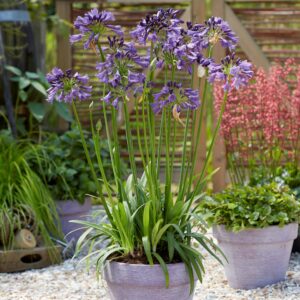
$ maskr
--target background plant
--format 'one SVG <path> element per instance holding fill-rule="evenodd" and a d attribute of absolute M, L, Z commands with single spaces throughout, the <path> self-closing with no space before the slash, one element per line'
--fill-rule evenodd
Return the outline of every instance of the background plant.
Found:
<path fill-rule="evenodd" d="M 204 198 L 198 211 L 208 223 L 210 226 L 215 225 L 225 225 L 227 229 L 235 232 L 250 228 L 263 228 L 269 226 L 276 225 L 283 226 L 290 223 L 299 221 L 300 211 L 300 202 L 295 197 L 287 186 L 280 186 L 275 182 L 261 186 L 238 186 L 226 189 L 222 192 L 211 197 L 207 196 Z"/>
<path fill-rule="evenodd" d="M 53 199 L 58 200 L 76 200 L 82 204 L 88 195 L 92 195 L 97 196 L 97 189 L 92 177 L 90 168 L 85 159 L 85 155 L 78 129 L 75 127 L 61 135 L 53 133 L 48 136 L 39 146 L 39 151 L 43 159 L 40 161 L 33 161 L 34 167 L 44 180 L 51 192 Z M 99 141 L 99 150 L 106 178 L 110 183 L 113 179 L 112 168 L 109 153 L 108 145 L 106 139 Z M 97 168 L 97 158 L 94 149 L 94 142 L 91 136 L 88 132 L 83 132 L 91 160 L 94 168 Z M 126 175 L 126 165 L 121 159 L 122 169 L 122 175 Z M 101 175 L 98 170 L 97 175 L 101 183 Z"/>
<path fill-rule="evenodd" d="M 273 65 L 268 73 L 261 69 L 257 71 L 251 83 L 244 89 L 231 91 L 228 103 L 224 115 L 221 129 L 225 139 L 230 176 L 233 183 L 240 184 L 249 183 L 249 177 L 251 182 L 256 181 L 254 177 L 258 175 L 271 180 L 275 178 L 286 163 L 293 164 L 296 169 L 299 163 L 300 147 L 300 67 L 292 60 L 287 60 L 284 65 L 278 64 Z M 214 92 L 217 104 L 222 102 L 223 92 L 221 86 L 216 86 Z"/>
<path fill-rule="evenodd" d="M 22 137 L 26 135 L 32 136 L 38 132 L 39 141 L 41 140 L 42 130 L 42 126 L 46 119 L 49 124 L 51 119 L 55 115 L 59 116 L 69 122 L 73 121 L 72 115 L 71 115 L 67 106 L 65 103 L 56 102 L 54 106 L 49 106 L 44 100 L 47 95 L 47 89 L 49 85 L 44 75 L 40 72 L 22 72 L 19 68 L 12 66 L 6 66 L 6 69 L 14 75 L 11 79 L 12 82 L 16 82 L 17 88 L 16 100 L 14 109 L 17 128 Z M 29 113 L 29 122 L 27 125 L 25 116 L 19 118 L 20 108 L 20 103 L 24 104 Z M 22 113 L 26 113 L 26 111 Z"/>
<path fill-rule="evenodd" d="M 71 43 L 82 42 L 85 49 L 91 48 L 100 59 L 96 67 L 98 79 L 104 86 L 100 104 L 103 110 L 105 127 L 116 189 L 112 188 L 107 180 L 97 145 L 100 138 L 98 130 L 91 126 L 99 170 L 108 194 L 107 200 L 103 195 L 96 171 L 93 166 L 78 116 L 76 100 L 83 101 L 90 99 L 92 89 L 88 76 L 54 68 L 47 78 L 51 86 L 48 92 L 48 100 L 52 103 L 55 99 L 72 104 L 75 118 L 81 134 L 83 146 L 109 223 L 98 224 L 82 222 L 88 229 L 78 243 L 91 241 L 96 244 L 106 239 L 108 246 L 87 256 L 95 256 L 98 271 L 103 267 L 106 260 L 110 259 L 132 262 L 159 263 L 165 273 L 167 287 L 169 280 L 167 263 L 184 262 L 190 275 L 191 291 L 194 287 L 194 270 L 201 281 L 204 270 L 201 252 L 193 247 L 192 240 L 196 241 L 217 259 L 214 243 L 204 236 L 205 228 L 201 219 L 195 213 L 196 200 L 200 198 L 203 187 L 207 179 L 205 176 L 215 140 L 227 99 L 227 91 L 247 84 L 248 79 L 252 77 L 251 64 L 236 58 L 233 52 L 237 42 L 237 38 L 226 22 L 219 18 L 212 17 L 204 24 L 194 24 L 188 23 L 185 28 L 177 17 L 178 12 L 172 9 L 162 10 L 143 19 L 131 33 L 132 41 L 128 43 L 124 41 L 122 28 L 114 23 L 114 17 L 110 12 L 93 10 L 76 19 L 73 26 L 79 31 L 70 37 Z M 225 93 L 216 127 L 212 137 L 204 167 L 198 175 L 194 176 L 196 154 L 199 149 L 199 140 L 206 99 L 208 79 L 210 83 L 222 80 Z M 131 173 L 125 184 L 121 177 L 117 116 L 119 111 L 123 112 Z M 172 193 L 171 187 L 173 180 L 174 152 L 177 126 L 184 126 L 185 130 L 184 137 L 180 181 L 176 195 Z M 137 113 L 141 109 L 141 121 L 137 129 L 138 144 L 144 172 L 142 178 L 138 176 L 133 149 L 132 132 L 128 106 L 130 101 L 135 107 Z M 184 87 L 181 82 L 175 81 L 175 73 L 180 72 L 194 76 L 194 69 L 203 69 L 204 88 L 200 106 L 199 91 L 194 86 Z M 215 62 L 211 59 L 212 51 L 217 42 L 231 53 L 220 62 Z M 194 151 L 191 156 L 187 154 L 188 131 L 189 125 L 197 138 Z M 164 87 L 156 88 L 154 74 L 156 68 L 161 68 L 165 75 Z M 163 145 L 166 150 L 166 169 L 164 173 L 165 181 L 161 181 L 160 159 Z M 149 55 L 139 55 L 136 44 L 149 45 Z M 196 126 L 196 112 L 199 108 L 200 126 Z M 156 122 L 160 123 L 159 137 L 155 133 Z M 111 128 L 108 122 L 108 109 L 112 113 Z M 102 43 L 105 35 L 109 35 L 106 48 Z M 112 196 L 112 190 L 117 194 L 117 202 Z M 187 116 L 185 120 L 180 117 L 184 112 Z M 93 115 L 91 111 L 90 118 L 93 126 Z M 191 231 L 195 226 L 199 231 Z M 159 122 L 154 116 L 160 116 Z"/>
<path fill-rule="evenodd" d="M 7 235 L 7 243 L 3 245 L 7 250 L 13 247 L 15 232 L 23 228 L 26 228 L 32 231 L 39 240 L 41 239 L 45 245 L 54 245 L 50 237 L 61 238 L 61 234 L 60 230 L 55 206 L 47 187 L 43 183 L 41 179 L 29 165 L 28 160 L 38 159 L 36 146 L 26 141 L 17 141 L 12 138 L 8 130 L 0 133 L 0 193 L 1 197 L 0 208 L 1 215 L 0 222 L 0 230 L 2 237 Z"/>

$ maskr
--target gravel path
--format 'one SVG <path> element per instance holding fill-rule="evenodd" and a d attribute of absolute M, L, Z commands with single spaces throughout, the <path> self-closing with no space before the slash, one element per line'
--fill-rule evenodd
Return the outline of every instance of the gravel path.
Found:
<path fill-rule="evenodd" d="M 75 261 L 67 260 L 63 264 L 39 270 L 34 270 L 21 273 L 9 274 L 0 274 L 0 300 L 50 300 L 54 299 L 63 300 L 67 299 L 78 300 L 108 300 L 107 293 L 102 281 L 97 282 L 94 270 L 87 271 L 85 265 L 78 265 Z M 194 300 L 217 300 L 221 299 L 236 300 L 300 300 L 300 254 L 293 254 L 291 259 L 286 281 L 260 289 L 245 291 L 231 289 L 228 285 L 224 275 L 223 268 L 211 258 L 207 259 L 205 264 L 207 269 L 203 284 L 198 284 Z"/>

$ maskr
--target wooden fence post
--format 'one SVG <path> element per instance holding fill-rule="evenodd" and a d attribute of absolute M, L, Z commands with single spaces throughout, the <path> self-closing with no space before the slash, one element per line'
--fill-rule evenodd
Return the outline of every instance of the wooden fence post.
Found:
<path fill-rule="evenodd" d="M 72 62 L 71 47 L 70 45 L 68 36 L 60 34 L 57 34 L 57 66 L 64 70 L 72 67 Z M 62 19 L 66 20 L 67 22 L 71 22 L 71 3 L 70 1 L 60 0 L 56 0 L 56 12 L 58 16 Z"/>
<path fill-rule="evenodd" d="M 204 113 L 202 121 L 200 137 L 200 140 L 198 148 L 197 153 L 195 153 L 196 157 L 196 162 L 195 166 L 194 175 L 199 174 L 204 166 L 204 162 L 206 158 L 206 110 L 204 107 Z M 191 0 L 191 17 L 193 24 L 199 23 L 203 23 L 206 17 L 206 5 L 205 0 Z M 199 82 L 198 71 L 195 69 L 194 74 L 193 88 L 198 88 Z M 200 116 L 200 109 L 196 115 L 195 128 L 199 127 Z M 197 131 L 196 129 L 194 135 L 192 138 L 192 150 L 193 152 L 196 142 L 196 137 Z M 203 89 L 204 84 L 203 79 L 200 86 L 200 97 L 201 97 Z M 199 100 L 202 101 L 202 99 Z"/>
<path fill-rule="evenodd" d="M 63 70 L 66 70 L 72 68 L 72 53 L 71 46 L 69 40 L 69 34 L 63 34 L 57 33 L 56 37 L 57 39 L 57 66 Z M 60 18 L 65 20 L 71 24 L 71 12 L 72 2 L 64 0 L 56 0 L 56 13 Z M 69 123 L 61 118 L 59 118 L 57 127 L 59 131 L 64 131 L 68 129 Z"/>
<path fill-rule="evenodd" d="M 223 138 L 219 133 L 216 139 L 216 142 L 214 146 L 213 153 L 213 165 L 214 169 L 219 168 L 219 170 L 213 177 L 213 188 L 214 192 L 218 192 L 224 189 L 226 185 L 226 155 L 225 144 Z M 212 15 L 218 17 L 225 18 L 225 0 L 212 0 Z M 214 49 L 213 55 L 214 59 L 218 62 L 225 56 L 225 51 L 218 43 Z M 214 110 L 213 116 L 214 122 L 213 122 L 216 127 L 217 115 Z"/>

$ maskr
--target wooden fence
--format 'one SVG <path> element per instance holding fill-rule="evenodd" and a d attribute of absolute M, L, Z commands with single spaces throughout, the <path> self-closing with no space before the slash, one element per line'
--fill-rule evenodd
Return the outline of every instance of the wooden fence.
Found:
<path fill-rule="evenodd" d="M 255 65 L 268 69 L 273 60 L 283 60 L 289 57 L 293 57 L 300 63 L 300 0 L 287 1 L 271 0 L 262 1 L 258 0 L 211 0 L 211 7 L 212 15 L 222 17 L 227 20 L 239 37 L 239 45 L 238 54 L 252 61 Z M 95 1 L 89 0 L 78 1 L 66 0 L 56 0 L 57 14 L 71 23 L 77 16 L 90 8 L 96 6 L 114 11 L 121 24 L 128 28 L 135 25 L 142 16 L 161 7 L 175 7 L 181 9 L 182 13 L 181 18 L 195 22 L 203 22 L 206 17 L 205 12 L 205 0 L 104 0 Z M 58 64 L 61 68 L 66 69 L 71 67 L 75 69 L 84 69 L 88 74 L 92 70 L 95 60 L 93 53 L 85 53 L 78 47 L 71 48 L 67 39 L 62 37 L 58 37 Z M 214 149 L 213 160 L 214 167 L 220 169 L 213 179 L 213 186 L 215 191 L 219 191 L 224 188 L 227 182 L 226 177 L 226 162 L 225 147 L 221 137 L 219 137 Z M 197 159 L 196 173 L 200 171 L 206 154 L 206 130 L 204 125 Z M 182 132 L 177 139 L 177 163 L 180 163 L 181 139 Z M 225 55 L 222 48 L 216 48 L 214 54 L 216 61 Z M 81 106 L 81 113 L 82 120 L 88 113 L 88 107 Z M 120 119 L 120 136 L 124 138 L 123 144 L 125 145 L 125 136 Z M 136 115 L 132 109 L 131 119 L 137 121 Z M 190 85 L 190 78 L 185 78 L 184 82 Z M 196 137 L 191 137 L 194 142 L 189 146 L 191 151 Z M 124 150 L 122 155 L 127 156 Z M 99 86 L 98 95 L 101 89 Z M 205 117 L 203 121 L 206 124 Z"/>

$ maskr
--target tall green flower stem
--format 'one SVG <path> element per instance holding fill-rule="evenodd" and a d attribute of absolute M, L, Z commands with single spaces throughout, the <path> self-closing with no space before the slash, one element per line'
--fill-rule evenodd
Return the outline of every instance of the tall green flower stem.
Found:
<path fill-rule="evenodd" d="M 110 132 L 109 131 L 109 126 L 108 122 L 106 106 L 105 102 L 103 102 L 103 110 L 106 133 L 106 134 L 108 141 L 109 149 L 111 158 L 114 163 L 112 164 L 115 181 L 117 187 L 120 194 L 121 199 L 126 198 L 126 195 L 124 191 L 124 188 L 122 188 L 122 184 L 120 181 L 121 177 L 120 164 L 120 152 L 118 136 L 117 129 L 117 120 L 116 113 L 115 109 L 112 109 L 112 123 L 113 137 L 114 145 L 112 145 Z M 98 43 L 98 48 L 100 56 L 101 61 L 104 62 L 105 60 L 105 55 L 102 49 L 101 43 L 99 41 Z M 103 96 L 104 98 L 106 88 L 105 84 L 104 86 L 103 92 Z"/>
<path fill-rule="evenodd" d="M 202 181 L 203 179 L 208 166 L 208 163 L 212 154 L 213 149 L 216 137 L 217 137 L 220 127 L 223 115 L 225 110 L 228 97 L 228 92 L 227 90 L 224 94 L 224 95 L 220 111 L 216 126 L 214 130 L 212 138 L 206 157 L 205 162 L 203 167 L 199 178 L 193 193 L 192 196 L 193 199 L 200 191 L 202 185 Z M 227 80 L 230 82 L 230 79 Z"/>
<path fill-rule="evenodd" d="M 134 156 L 134 151 L 132 137 L 132 133 L 130 124 L 128 108 L 127 105 L 126 100 L 124 100 L 124 110 L 125 124 L 126 136 L 128 148 L 130 164 L 133 176 L 133 179 L 136 186 L 137 184 L 137 174 L 135 161 Z"/>
<path fill-rule="evenodd" d="M 104 185 L 107 191 L 109 198 L 111 202 L 113 201 L 109 183 L 108 182 L 104 169 L 102 160 L 100 152 L 100 146 L 99 131 L 97 132 L 95 132 L 93 119 L 93 113 L 91 109 L 90 112 L 90 124 L 92 132 L 92 135 L 94 143 L 95 151 L 99 169 L 104 183 Z"/>
<path fill-rule="evenodd" d="M 91 160 L 86 142 L 84 136 L 81 124 L 79 118 L 75 102 L 73 100 L 72 104 L 73 112 L 75 117 L 76 123 L 78 127 L 80 134 L 83 146 L 87 161 L 91 170 L 94 181 L 95 184 L 101 200 L 105 210 L 109 218 L 111 219 L 111 215 L 107 204 L 103 194 L 102 188 L 97 177 L 93 164 Z"/>
<path fill-rule="evenodd" d="M 208 74 L 208 70 L 206 70 L 206 75 L 203 80 L 204 80 L 203 94 L 202 95 L 201 101 L 202 101 L 200 109 L 200 114 L 197 128 L 196 137 L 196 141 L 194 150 L 190 154 L 193 155 L 197 157 L 198 150 L 202 128 L 203 119 L 204 115 L 204 111 L 206 103 L 207 92 L 208 86 L 207 76 Z M 193 176 L 195 168 L 196 163 L 196 159 L 193 159 L 193 157 L 191 157 L 192 164 L 191 167 L 190 175 L 187 190 L 187 194 L 189 194 L 190 193 L 193 182 Z M 197 111 L 194 111 L 193 116 L 193 120 L 192 129 L 194 130 L 196 123 L 196 117 Z M 213 48 L 211 45 L 208 50 L 208 56 L 209 60 L 212 56 L 212 52 Z M 194 136 L 194 131 L 192 134 L 193 138 Z M 188 169 L 185 171 L 188 172 Z M 185 192 L 184 190 L 183 193 Z"/>

